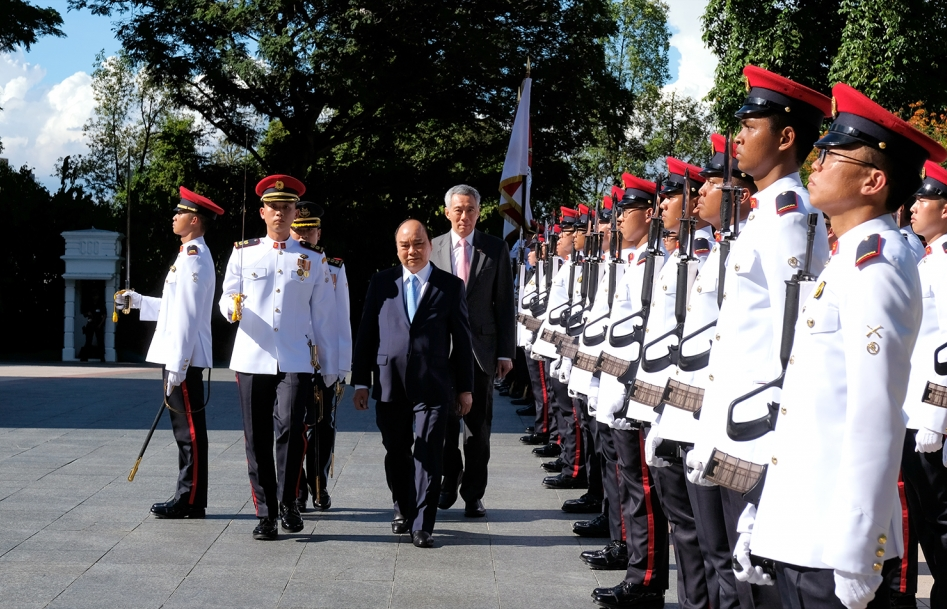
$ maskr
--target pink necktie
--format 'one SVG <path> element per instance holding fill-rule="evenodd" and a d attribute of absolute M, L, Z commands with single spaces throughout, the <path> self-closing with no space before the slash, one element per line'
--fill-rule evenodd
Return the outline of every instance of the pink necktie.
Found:
<path fill-rule="evenodd" d="M 457 270 L 457 276 L 463 280 L 465 284 L 467 283 L 469 270 L 469 260 L 467 250 L 467 240 L 460 240 L 457 245 L 461 248 L 461 255 L 459 268 Z"/>

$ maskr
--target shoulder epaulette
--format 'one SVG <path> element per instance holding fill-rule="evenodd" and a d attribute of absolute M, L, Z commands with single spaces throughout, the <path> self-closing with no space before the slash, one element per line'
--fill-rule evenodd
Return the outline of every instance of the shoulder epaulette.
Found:
<path fill-rule="evenodd" d="M 187 247 L 187 255 L 190 256 L 198 255 L 199 253 L 199 249 L 197 245 L 191 245 Z"/>
<path fill-rule="evenodd" d="M 258 238 L 255 238 L 233 243 L 236 249 L 258 245 L 262 241 Z"/>
<path fill-rule="evenodd" d="M 694 238 L 694 250 L 695 254 L 708 254 L 710 251 L 710 247 L 709 240 L 705 238 Z"/>
<path fill-rule="evenodd" d="M 798 210 L 799 208 L 799 199 L 798 194 L 793 191 L 787 191 L 778 195 L 775 201 L 777 214 L 781 216 L 791 211 Z"/>
<path fill-rule="evenodd" d="M 862 242 L 860 242 L 856 251 L 856 256 L 855 265 L 859 267 L 867 261 L 881 254 L 882 246 L 882 238 L 880 234 L 871 234 L 865 238 Z"/>
<path fill-rule="evenodd" d="M 312 244 L 306 241 L 300 241 L 299 244 L 303 247 L 312 251 L 315 251 L 319 253 L 323 253 L 325 249 L 321 246 Z"/>
<path fill-rule="evenodd" d="M 647 258 L 647 252 L 644 252 L 639 258 L 637 262 L 637 265 L 642 265 L 640 264 L 646 263 L 645 262 Z"/>
<path fill-rule="evenodd" d="M 341 268 L 343 265 L 343 260 L 340 258 L 328 258 L 327 256 L 327 260 L 328 264 L 334 267 Z"/>

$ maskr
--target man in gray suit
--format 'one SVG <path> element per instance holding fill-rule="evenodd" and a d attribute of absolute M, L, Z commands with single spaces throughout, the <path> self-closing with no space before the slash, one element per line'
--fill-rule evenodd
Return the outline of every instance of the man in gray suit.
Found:
<path fill-rule="evenodd" d="M 494 382 L 495 377 L 503 378 L 512 368 L 512 359 L 515 353 L 515 316 L 512 272 L 509 251 L 504 241 L 475 229 L 479 214 L 480 196 L 476 189 L 466 185 L 457 185 L 445 194 L 446 214 L 452 225 L 451 231 L 434 239 L 431 261 L 435 266 L 456 276 L 465 282 L 469 322 L 472 339 L 474 362 L 473 407 L 464 417 L 450 416 L 444 444 L 444 476 L 438 507 L 445 510 L 453 505 L 459 493 L 465 502 L 465 517 L 482 517 L 486 514 L 482 499 L 486 489 L 490 446 Z M 462 458 L 459 443 L 461 417 L 466 427 Z"/>

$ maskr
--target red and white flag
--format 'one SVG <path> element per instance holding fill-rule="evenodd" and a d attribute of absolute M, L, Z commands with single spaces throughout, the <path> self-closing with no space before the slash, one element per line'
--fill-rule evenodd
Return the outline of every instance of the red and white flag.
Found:
<path fill-rule="evenodd" d="M 528 227 L 532 219 L 529 198 L 531 179 L 532 147 L 529 112 L 530 102 L 531 79 L 527 78 L 523 81 L 521 97 L 518 104 L 507 154 L 503 168 L 499 190 L 501 196 L 500 213 L 504 220 L 504 237 L 523 227 Z"/>

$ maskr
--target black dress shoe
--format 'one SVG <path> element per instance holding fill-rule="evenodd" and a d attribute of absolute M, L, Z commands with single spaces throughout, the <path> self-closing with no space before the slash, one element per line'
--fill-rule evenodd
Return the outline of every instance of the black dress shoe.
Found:
<path fill-rule="evenodd" d="M 205 518 L 205 509 L 196 507 L 190 505 L 185 501 L 180 500 L 154 504 L 151 508 L 151 513 L 158 519 L 201 519 Z"/>
<path fill-rule="evenodd" d="M 462 469 L 457 478 L 456 484 L 450 485 L 443 485 L 439 495 L 438 506 L 439 509 L 448 509 L 457 501 L 458 495 L 458 490 L 461 484 L 463 475 L 463 471 Z"/>
<path fill-rule="evenodd" d="M 408 519 L 401 517 L 403 518 L 394 518 L 391 523 L 392 534 L 393 533 L 398 535 L 402 534 L 410 533 L 410 525 L 407 520 Z"/>
<path fill-rule="evenodd" d="M 664 591 L 656 591 L 646 586 L 623 582 L 614 587 L 608 588 L 596 588 L 592 593 L 592 601 L 598 605 L 610 609 L 664 609 Z"/>
<path fill-rule="evenodd" d="M 431 534 L 425 531 L 416 531 L 412 533 L 412 542 L 415 547 L 422 548 L 430 548 L 434 547 L 433 539 Z"/>
<path fill-rule="evenodd" d="M 307 510 L 307 499 L 304 497 L 298 497 L 295 501 L 296 506 L 297 510 L 301 513 L 305 513 Z"/>
<path fill-rule="evenodd" d="M 547 458 L 556 457 L 561 454 L 561 447 L 557 444 L 552 443 L 532 449 L 532 453 L 538 457 Z"/>
<path fill-rule="evenodd" d="M 510 392 L 509 387 L 505 387 L 498 389 L 499 396 L 509 396 Z"/>
<path fill-rule="evenodd" d="M 626 570 L 628 566 L 629 557 L 626 543 L 621 541 L 613 541 L 602 550 L 591 552 L 583 552 L 580 557 L 592 570 Z"/>
<path fill-rule="evenodd" d="M 278 527 L 275 518 L 261 518 L 257 527 L 254 528 L 253 533 L 253 538 L 256 540 L 275 540 L 278 536 Z"/>
<path fill-rule="evenodd" d="M 282 528 L 290 532 L 298 532 L 304 529 L 304 523 L 295 502 L 291 504 L 280 504 L 280 518 Z"/>
<path fill-rule="evenodd" d="M 535 430 L 534 426 L 527 426 L 524 431 L 525 431 L 526 434 L 533 434 Z"/>
<path fill-rule="evenodd" d="M 541 463 L 541 467 L 546 471 L 552 473 L 558 473 L 562 471 L 564 464 L 561 459 L 557 458 L 556 460 L 547 462 Z"/>
<path fill-rule="evenodd" d="M 545 445 L 549 442 L 549 438 L 548 434 L 543 434 L 531 433 L 531 434 L 519 437 L 520 442 L 527 445 Z"/>
<path fill-rule="evenodd" d="M 569 513 L 601 513 L 602 507 L 602 500 L 587 493 L 576 499 L 566 500 L 561 507 L 562 511 Z"/>
<path fill-rule="evenodd" d="M 316 510 L 323 511 L 328 510 L 331 506 L 331 499 L 328 493 L 323 489 L 321 489 L 318 498 L 315 496 L 313 496 L 313 506 Z"/>
<path fill-rule="evenodd" d="M 521 398 L 516 398 L 511 400 L 511 404 L 515 406 L 526 406 L 533 411 L 532 415 L 536 414 L 535 405 L 533 399 L 529 397 L 525 397 Z M 519 408 L 517 412 L 519 415 Z"/>
<path fill-rule="evenodd" d="M 591 520 L 574 522 L 572 529 L 575 534 L 583 537 L 598 538 L 606 538 L 610 537 L 610 532 L 606 515 L 600 515 Z"/>
<path fill-rule="evenodd" d="M 575 477 L 562 473 L 556 475 L 545 477 L 543 481 L 543 486 L 547 488 L 556 489 L 577 489 L 588 488 L 588 483 L 585 477 Z"/>
<path fill-rule="evenodd" d="M 482 501 L 479 499 L 473 502 L 467 502 L 465 506 L 464 516 L 468 518 L 480 518 L 486 516 L 486 511 Z"/>

